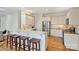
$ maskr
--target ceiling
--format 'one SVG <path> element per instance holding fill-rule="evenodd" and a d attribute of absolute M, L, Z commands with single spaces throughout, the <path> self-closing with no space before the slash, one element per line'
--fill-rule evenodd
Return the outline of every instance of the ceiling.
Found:
<path fill-rule="evenodd" d="M 70 7 L 27 7 L 23 8 L 30 11 L 28 12 L 31 12 L 35 14 L 39 13 L 38 14 L 40 13 L 42 14 L 53 13 L 64 12 L 68 11 Z"/>
<path fill-rule="evenodd" d="M 65 12 L 71 7 L 0 7 L 0 12 L 1 14 L 5 13 L 3 14 L 8 13 L 17 12 L 21 10 L 25 10 L 31 13 L 36 14 L 41 14 L 39 13 L 43 14 L 54 13 L 61 12 Z"/>

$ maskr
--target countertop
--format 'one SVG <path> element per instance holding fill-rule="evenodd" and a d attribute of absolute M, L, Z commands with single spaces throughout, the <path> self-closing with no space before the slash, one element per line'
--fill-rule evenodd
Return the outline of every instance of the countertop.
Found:
<path fill-rule="evenodd" d="M 48 34 L 44 31 L 39 31 L 27 30 L 20 30 L 17 32 L 21 32 L 32 33 L 43 34 Z"/>
<path fill-rule="evenodd" d="M 64 31 L 64 34 L 74 34 L 79 35 L 79 33 L 73 33 Z"/>

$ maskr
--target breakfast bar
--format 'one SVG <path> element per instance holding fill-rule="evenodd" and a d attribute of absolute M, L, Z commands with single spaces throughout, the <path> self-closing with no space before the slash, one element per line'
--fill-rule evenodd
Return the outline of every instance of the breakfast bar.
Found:
<path fill-rule="evenodd" d="M 21 36 L 29 37 L 29 39 L 36 38 L 34 39 L 39 39 L 40 41 L 40 51 L 45 51 L 47 48 L 47 33 L 46 32 L 38 31 L 10 31 L 10 33 L 9 34 Z M 33 40 L 32 39 L 32 41 L 33 41 Z M 23 42 L 22 41 L 22 43 L 23 43 Z M 25 43 L 26 43 L 26 42 L 25 41 Z"/>

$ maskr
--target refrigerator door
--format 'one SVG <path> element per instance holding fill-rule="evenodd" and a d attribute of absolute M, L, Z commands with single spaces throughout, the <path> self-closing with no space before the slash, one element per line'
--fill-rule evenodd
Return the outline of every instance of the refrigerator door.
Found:
<path fill-rule="evenodd" d="M 43 21 L 42 24 L 42 31 L 44 31 L 48 33 L 49 36 L 50 34 L 50 21 Z"/>

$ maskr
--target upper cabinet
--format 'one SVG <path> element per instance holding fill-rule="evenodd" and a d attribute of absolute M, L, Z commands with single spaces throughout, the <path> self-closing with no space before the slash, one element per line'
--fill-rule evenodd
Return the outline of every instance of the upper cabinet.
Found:
<path fill-rule="evenodd" d="M 26 13 L 26 17 L 25 24 L 29 26 L 34 26 L 34 16 L 30 15 L 27 15 Z"/>
<path fill-rule="evenodd" d="M 34 27 L 34 21 L 35 23 L 34 19 L 34 15 L 33 17 L 32 14 L 28 14 L 24 11 L 22 11 L 21 14 L 21 28 L 24 29 L 28 29 Z"/>
<path fill-rule="evenodd" d="M 62 25 L 66 23 L 66 21 L 65 16 L 52 16 L 51 24 L 57 24 L 57 25 L 61 24 Z"/>
<path fill-rule="evenodd" d="M 44 21 L 51 21 L 51 24 L 54 25 L 65 25 L 66 23 L 66 14 L 64 13 L 58 13 L 54 14 L 44 17 L 43 18 Z"/>
<path fill-rule="evenodd" d="M 70 8 L 68 15 L 69 19 L 69 24 L 74 25 L 79 25 L 79 8 L 77 7 L 73 7 L 75 8 Z"/>
<path fill-rule="evenodd" d="M 43 16 L 42 19 L 42 21 L 50 21 L 51 20 L 51 16 Z"/>

